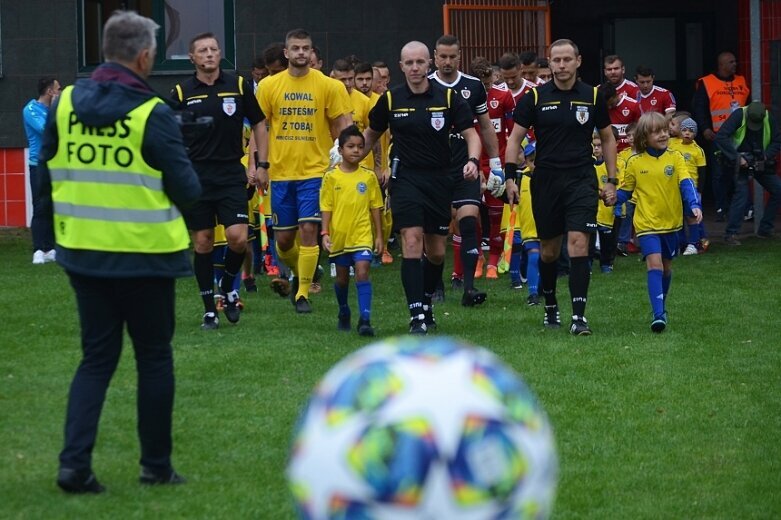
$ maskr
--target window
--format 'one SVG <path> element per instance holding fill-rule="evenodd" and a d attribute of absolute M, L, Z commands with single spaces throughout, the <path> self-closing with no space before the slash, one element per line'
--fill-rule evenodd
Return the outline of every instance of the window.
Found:
<path fill-rule="evenodd" d="M 159 25 L 156 62 L 153 74 L 179 72 L 193 70 L 188 55 L 189 40 L 195 35 L 204 32 L 212 32 L 217 36 L 222 48 L 222 68 L 235 69 L 234 15 L 233 0 L 82 0 L 78 2 L 79 10 L 79 73 L 89 73 L 103 61 L 101 47 L 103 26 L 113 12 L 119 9 L 133 10 L 156 21 Z"/>

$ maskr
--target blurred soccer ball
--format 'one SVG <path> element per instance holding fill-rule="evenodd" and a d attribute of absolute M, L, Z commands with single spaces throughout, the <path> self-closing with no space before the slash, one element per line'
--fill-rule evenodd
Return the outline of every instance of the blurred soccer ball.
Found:
<path fill-rule="evenodd" d="M 551 511 L 557 479 L 557 461 L 551 428 L 545 413 L 519 376 L 486 350 L 465 345 L 453 339 L 444 337 L 427 339 L 400 338 L 374 343 L 347 357 L 330 370 L 316 388 L 298 424 L 287 471 L 288 479 L 301 519 L 393 519 L 416 518 L 457 520 L 463 518 L 547 518 Z"/>

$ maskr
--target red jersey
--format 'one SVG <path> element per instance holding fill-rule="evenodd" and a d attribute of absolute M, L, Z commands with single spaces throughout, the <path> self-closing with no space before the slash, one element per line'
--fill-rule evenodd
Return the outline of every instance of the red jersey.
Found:
<path fill-rule="evenodd" d="M 487 98 L 488 114 L 497 136 L 499 152 L 499 157 L 504 159 L 507 141 L 508 137 L 513 125 L 512 115 L 515 107 L 515 101 L 511 93 L 505 84 L 491 86 L 487 93 Z M 489 171 L 488 164 L 488 156 L 484 147 L 481 157 L 481 169 L 485 172 Z M 479 123 L 474 126 L 479 133 L 480 130 Z"/>
<path fill-rule="evenodd" d="M 518 91 L 514 92 L 510 91 L 515 101 L 516 105 L 522 96 L 532 89 L 537 87 L 538 85 L 527 80 L 523 77 L 523 82 L 521 87 Z M 527 139 L 530 141 L 536 141 L 533 128 L 530 128 L 527 134 Z M 501 83 L 503 87 L 507 88 L 506 83 Z"/>
<path fill-rule="evenodd" d="M 515 106 L 515 100 L 510 91 L 505 84 L 491 86 L 487 93 L 487 98 L 488 114 L 497 136 L 500 159 L 504 162 L 507 139 L 512 129 L 513 123 L 512 117 Z M 486 182 L 490 171 L 489 162 L 489 158 L 484 147 L 481 156 L 481 171 Z M 502 207 L 504 203 L 486 191 L 484 195 L 485 204 L 492 207 Z M 480 131 L 479 124 L 475 128 Z"/>
<path fill-rule="evenodd" d="M 618 130 L 619 138 L 617 145 L 617 151 L 620 151 L 631 146 L 626 138 L 626 128 L 630 123 L 635 122 L 640 118 L 641 114 L 640 105 L 635 99 L 621 96 L 618 103 L 615 107 L 609 109 L 609 115 L 612 125 Z"/>
<path fill-rule="evenodd" d="M 619 97 L 624 96 L 628 97 L 634 100 L 638 99 L 639 89 L 636 83 L 635 83 L 630 80 L 624 79 L 620 84 L 616 86 L 616 91 Z"/>
<path fill-rule="evenodd" d="M 676 111 L 676 101 L 671 91 L 658 86 L 654 85 L 648 95 L 643 95 L 640 91 L 637 98 L 642 113 L 651 112 L 656 112 L 664 114 Z"/>

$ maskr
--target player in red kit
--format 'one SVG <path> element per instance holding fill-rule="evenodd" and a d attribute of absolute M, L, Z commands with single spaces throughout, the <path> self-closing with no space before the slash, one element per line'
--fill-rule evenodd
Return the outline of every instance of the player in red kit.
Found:
<path fill-rule="evenodd" d="M 638 102 L 634 99 L 618 94 L 614 86 L 611 83 L 607 82 L 597 87 L 607 101 L 608 111 L 612 126 L 618 131 L 619 137 L 616 143 L 618 152 L 631 146 L 626 134 L 626 129 L 629 124 L 638 121 L 641 115 L 640 106 Z"/>
<path fill-rule="evenodd" d="M 635 100 L 637 99 L 639 88 L 637 84 L 625 78 L 625 67 L 622 59 L 617 55 L 609 55 L 604 58 L 604 73 L 606 80 L 614 86 L 619 96 L 625 96 Z"/>
<path fill-rule="evenodd" d="M 663 114 L 669 118 L 676 110 L 676 101 L 671 91 L 653 84 L 655 78 L 653 70 L 649 67 L 643 66 L 639 66 L 636 71 L 635 79 L 639 89 L 639 93 L 637 99 L 640 105 L 641 113 L 656 112 Z"/>
<path fill-rule="evenodd" d="M 511 130 L 513 125 L 512 116 L 515 106 L 515 101 L 509 89 L 504 85 L 492 85 L 492 66 L 485 57 L 476 57 L 471 63 L 470 71 L 472 75 L 480 79 L 487 91 L 487 97 L 488 115 L 496 132 L 500 156 L 504 156 L 508 134 Z M 492 279 L 497 278 L 497 266 L 503 247 L 500 229 L 504 202 L 493 195 L 487 189 L 483 194 L 483 201 L 488 210 L 488 214 L 490 226 L 489 239 L 489 255 L 485 278 Z M 480 162 L 480 169 L 486 183 L 489 179 L 490 168 L 488 154 L 483 150 Z"/>

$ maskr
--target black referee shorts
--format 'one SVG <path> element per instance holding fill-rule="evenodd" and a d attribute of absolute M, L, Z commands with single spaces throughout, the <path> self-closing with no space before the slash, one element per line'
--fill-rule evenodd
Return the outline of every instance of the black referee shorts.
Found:
<path fill-rule="evenodd" d="M 538 167 L 532 176 L 530 186 L 533 212 L 536 224 L 538 237 L 542 240 L 552 239 L 569 231 L 592 233 L 597 229 L 596 218 L 599 198 L 596 174 L 593 165 L 570 169 L 551 169 Z"/>
<path fill-rule="evenodd" d="M 451 178 L 446 171 L 435 171 L 413 170 L 400 167 L 395 178 L 391 179 L 389 192 L 390 196 L 390 205 L 393 216 L 393 226 L 395 231 L 411 227 L 422 227 L 425 233 L 447 235 L 451 218 L 452 182 Z"/>
<path fill-rule="evenodd" d="M 196 231 L 213 228 L 217 224 L 221 224 L 227 228 L 235 224 L 249 224 L 248 193 L 246 186 L 246 171 L 239 161 L 228 163 L 193 163 L 194 168 L 197 172 L 202 185 L 202 194 L 200 198 L 194 205 L 182 213 L 189 230 Z"/>
<path fill-rule="evenodd" d="M 475 180 L 468 180 L 463 177 L 463 166 L 457 168 L 452 168 L 450 172 L 453 186 L 452 206 L 457 209 L 466 205 L 470 205 L 481 206 L 481 185 L 482 173 Z"/>

